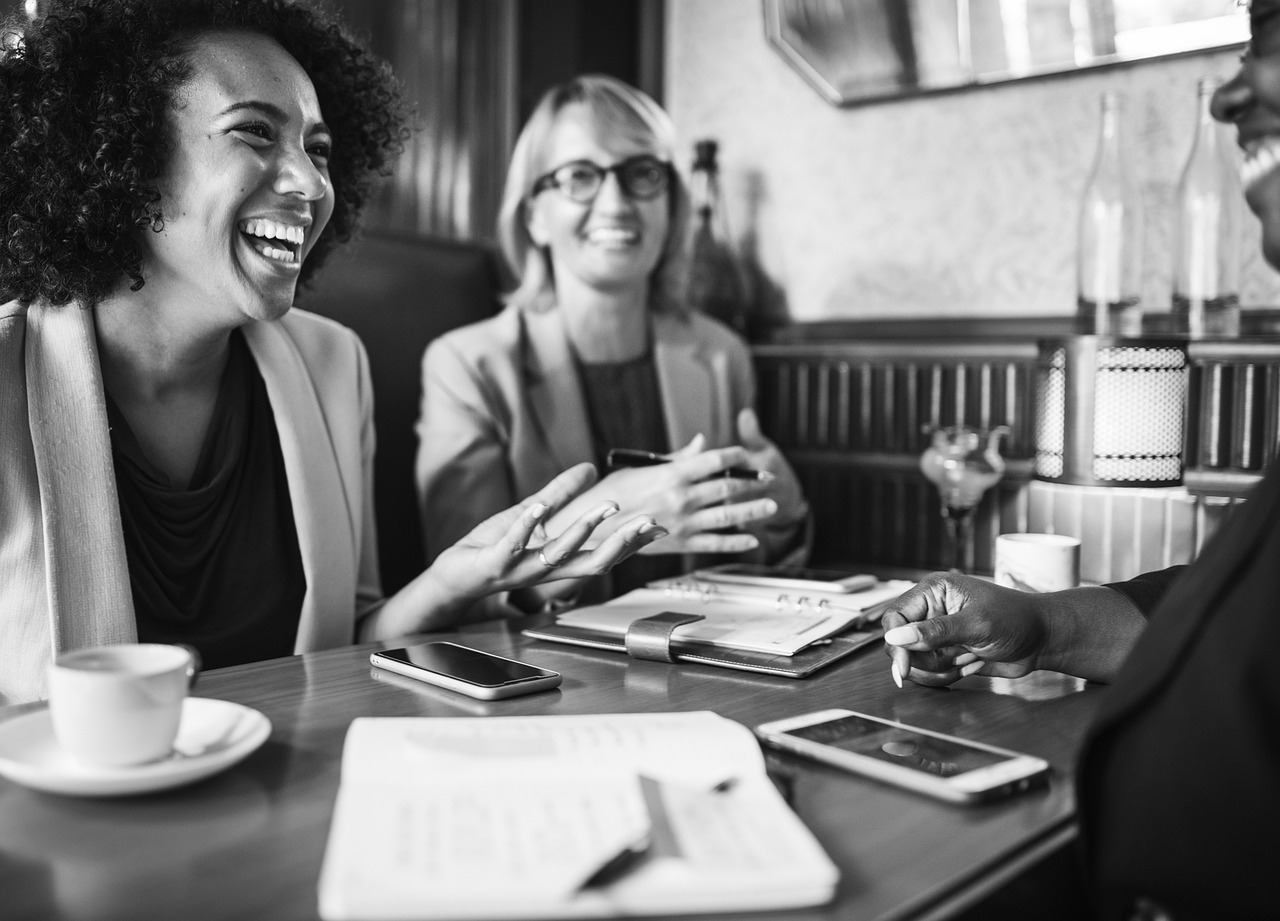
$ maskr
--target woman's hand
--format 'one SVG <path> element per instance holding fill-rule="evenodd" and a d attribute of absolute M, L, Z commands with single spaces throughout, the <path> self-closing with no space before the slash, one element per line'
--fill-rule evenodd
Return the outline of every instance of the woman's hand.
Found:
<path fill-rule="evenodd" d="M 773 499 L 779 510 L 778 518 L 790 523 L 797 523 L 808 514 L 808 506 L 799 482 L 792 468 L 776 445 L 763 434 L 756 412 L 750 408 L 743 408 L 737 416 L 737 429 L 740 442 L 749 454 L 748 466 L 769 473 L 772 478 L 765 485 L 764 496 Z M 775 522 L 770 520 L 769 525 L 774 526 Z"/>
<path fill-rule="evenodd" d="M 949 573 L 935 573 L 925 578 L 890 605 L 882 619 L 888 653 L 893 660 L 894 678 L 900 686 L 902 678 L 926 685 L 945 686 L 975 672 L 988 676 L 1019 677 L 1039 667 L 1038 661 L 1048 633 L 1036 606 L 1041 596 L 1023 593 L 972 577 Z"/>
<path fill-rule="evenodd" d="M 650 518 L 641 514 L 629 517 L 589 549 L 585 546 L 601 523 L 619 513 L 619 504 L 610 500 L 596 502 L 554 537 L 548 538 L 542 524 L 548 517 L 596 481 L 594 465 L 584 462 L 562 473 L 536 494 L 485 521 L 437 557 L 432 567 L 440 584 L 457 595 L 473 600 L 484 595 L 554 580 L 602 575 L 623 559 L 667 533 Z"/>
<path fill-rule="evenodd" d="M 440 555 L 428 569 L 369 616 L 360 631 L 364 639 L 388 638 L 451 626 L 472 603 L 489 594 L 526 587 L 546 581 L 576 579 L 600 575 L 667 532 L 649 516 L 632 515 L 588 548 L 588 542 L 602 522 L 618 515 L 617 502 L 597 500 L 549 538 L 544 522 L 596 482 L 595 466 L 585 462 L 563 472 L 532 497 L 489 518 Z"/>
<path fill-rule="evenodd" d="M 921 684 L 945 686 L 969 675 L 1016 678 L 1038 669 L 1048 669 L 1104 683 L 1113 679 L 1147 624 L 1143 615 L 1126 595 L 1109 587 L 1093 586 L 1041 594 L 1021 592 L 972 577 L 951 573 L 935 573 L 925 578 L 890 605 L 881 620 L 896 683 L 908 679 Z"/>
<path fill-rule="evenodd" d="M 623 512 L 649 516 L 668 531 L 670 535 L 640 550 L 647 554 L 692 553 L 736 553 L 755 549 L 760 543 L 754 534 L 736 531 L 722 532 L 772 517 L 778 510 L 777 502 L 765 494 L 769 484 L 762 480 L 730 478 L 724 475 L 730 467 L 751 465 L 747 449 L 737 446 L 705 451 L 705 439 L 699 434 L 687 446 L 672 454 L 670 462 L 646 467 L 625 468 L 611 473 L 596 487 L 596 491 L 617 498 Z"/>

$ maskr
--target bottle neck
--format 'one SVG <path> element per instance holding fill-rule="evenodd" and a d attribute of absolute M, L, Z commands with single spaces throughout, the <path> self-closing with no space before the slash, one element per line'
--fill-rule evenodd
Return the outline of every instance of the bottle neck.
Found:
<path fill-rule="evenodd" d="M 719 198 L 719 187 L 717 171 L 715 167 L 701 167 L 695 166 L 690 177 L 690 196 L 694 208 L 700 212 L 704 209 L 714 210 Z"/>
<path fill-rule="evenodd" d="M 1108 94 L 1103 100 L 1102 109 L 1101 132 L 1096 160 L 1095 171 L 1106 169 L 1113 170 L 1122 170 L 1124 166 L 1120 129 L 1121 112 L 1118 99 Z"/>

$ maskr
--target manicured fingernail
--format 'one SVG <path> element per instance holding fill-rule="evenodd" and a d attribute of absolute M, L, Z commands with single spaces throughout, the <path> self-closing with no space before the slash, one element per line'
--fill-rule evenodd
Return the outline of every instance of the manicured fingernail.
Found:
<path fill-rule="evenodd" d="M 768 499 L 765 506 L 768 510 L 768 514 L 773 514 L 777 512 L 778 508 L 777 501 L 770 499 Z"/>
<path fill-rule="evenodd" d="M 532 505 L 529 509 L 529 513 L 532 518 L 537 519 L 541 518 L 546 513 L 548 506 L 540 502 Z"/>
<path fill-rule="evenodd" d="M 920 637 L 918 631 L 914 625 L 908 624 L 891 629 L 885 633 L 884 638 L 885 642 L 891 645 L 902 646 L 909 645 L 919 641 Z"/>
<path fill-rule="evenodd" d="M 897 662 L 893 661 L 891 664 L 891 674 L 894 681 L 898 688 L 901 689 L 904 687 L 903 679 Z"/>
<path fill-rule="evenodd" d="M 974 674 L 980 670 L 984 666 L 984 662 L 979 660 L 970 663 L 962 667 L 960 670 L 961 675 L 966 677 Z"/>
<path fill-rule="evenodd" d="M 643 534 L 649 534 L 657 532 L 663 532 L 661 536 L 669 533 L 665 528 L 660 525 L 653 519 L 649 519 L 646 523 L 641 526 L 638 533 Z"/>
<path fill-rule="evenodd" d="M 613 503 L 610 503 L 607 508 L 603 511 L 601 516 L 602 520 L 614 516 L 619 510 L 619 506 Z"/>

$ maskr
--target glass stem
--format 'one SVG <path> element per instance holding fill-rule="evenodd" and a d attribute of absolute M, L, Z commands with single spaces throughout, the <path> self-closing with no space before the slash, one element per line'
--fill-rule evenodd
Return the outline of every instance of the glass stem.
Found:
<path fill-rule="evenodd" d="M 950 571 L 972 573 L 974 565 L 974 507 L 962 508 L 951 507 L 943 503 L 942 514 L 947 532 L 946 563 Z"/>

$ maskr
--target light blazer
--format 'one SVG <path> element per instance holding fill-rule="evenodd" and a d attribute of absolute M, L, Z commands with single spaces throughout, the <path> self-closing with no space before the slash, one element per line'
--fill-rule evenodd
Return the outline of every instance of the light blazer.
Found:
<path fill-rule="evenodd" d="M 454 330 L 432 342 L 425 352 L 422 367 L 423 392 L 418 426 L 417 483 L 428 561 L 467 533 L 479 522 L 536 492 L 557 474 L 576 463 L 596 461 L 587 409 L 563 316 L 559 308 L 537 313 L 509 306 L 495 317 Z M 723 325 L 702 316 L 656 312 L 652 315 L 653 353 L 670 447 L 680 448 L 701 432 L 711 449 L 737 443 L 736 416 L 741 409 L 755 405 L 755 378 L 746 343 Z M 795 534 L 807 525 L 807 516 L 783 509 L 786 525 L 764 529 L 760 558 L 775 560 L 780 547 L 806 554 L 807 546 L 796 547 Z"/>
<path fill-rule="evenodd" d="M 0 443 L 5 447 L 0 469 L 0 705 L 43 697 L 47 665 L 60 650 L 137 640 L 94 328 L 94 312 L 73 304 L 62 307 L 0 305 Z M 353 643 L 357 614 L 381 598 L 372 499 L 373 422 L 368 359 L 356 334 L 328 320 L 296 309 L 277 322 L 248 324 L 243 331 L 270 398 L 281 446 L 307 585 L 294 651 L 300 652 Z"/>

